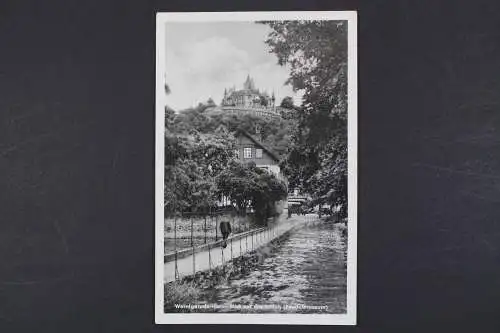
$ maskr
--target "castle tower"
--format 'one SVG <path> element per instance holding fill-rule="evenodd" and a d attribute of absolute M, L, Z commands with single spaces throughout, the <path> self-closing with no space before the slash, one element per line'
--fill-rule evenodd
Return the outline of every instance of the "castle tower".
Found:
<path fill-rule="evenodd" d="M 277 112 L 275 103 L 276 97 L 273 89 L 271 97 L 267 90 L 256 89 L 254 81 L 248 74 L 243 84 L 243 89 L 239 90 L 236 90 L 236 86 L 225 88 L 224 91 L 223 101 L 221 103 L 222 110 L 227 110 L 228 113 L 235 113 L 240 114 L 244 113 L 274 118 L 280 118 L 281 114 Z M 260 132 L 257 128 L 256 133 Z"/>
<path fill-rule="evenodd" d="M 248 90 L 254 90 L 255 88 L 254 82 L 253 79 L 252 80 L 248 74 L 246 80 L 243 85 L 243 89 Z"/>

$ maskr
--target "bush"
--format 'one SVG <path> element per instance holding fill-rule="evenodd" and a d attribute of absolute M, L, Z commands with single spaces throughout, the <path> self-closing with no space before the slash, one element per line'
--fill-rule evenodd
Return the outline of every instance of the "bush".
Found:
<path fill-rule="evenodd" d="M 194 281 L 187 282 L 185 281 L 175 281 L 177 282 L 166 283 L 164 291 L 165 302 L 164 306 L 165 310 L 174 308 L 174 304 L 183 304 L 190 303 L 200 295 L 200 290 L 196 286 Z"/>

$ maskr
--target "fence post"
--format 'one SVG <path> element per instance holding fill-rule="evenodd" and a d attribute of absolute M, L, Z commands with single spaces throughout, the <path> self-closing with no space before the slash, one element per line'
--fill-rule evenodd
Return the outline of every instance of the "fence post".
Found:
<path fill-rule="evenodd" d="M 191 222 L 191 246 L 195 246 L 193 244 L 193 217 L 192 214 L 190 218 Z"/>
<path fill-rule="evenodd" d="M 196 248 L 192 247 L 193 259 L 193 275 L 197 274 L 196 273 L 195 262 L 195 249 Z"/>
<path fill-rule="evenodd" d="M 177 242 L 176 233 L 176 227 L 177 217 L 175 213 L 174 214 L 174 241 L 175 261 L 174 266 L 175 264 L 174 271 L 174 275 L 176 282 L 178 279 L 178 266 L 177 251 L 176 240 Z"/>
<path fill-rule="evenodd" d="M 207 223 L 206 223 L 207 221 L 206 214 L 204 214 L 204 244 L 208 243 L 207 242 Z"/>
<path fill-rule="evenodd" d="M 221 262 L 223 270 L 224 270 L 224 249 L 221 245 L 220 249 L 221 247 L 221 258 L 222 256 Z"/>
<path fill-rule="evenodd" d="M 209 243 L 208 247 L 209 261 L 209 271 L 211 271 L 211 247 Z"/>
<path fill-rule="evenodd" d="M 239 256 L 243 255 L 242 254 L 242 240 L 243 239 L 239 238 L 239 242 L 240 250 Z"/>
<path fill-rule="evenodd" d="M 218 215 L 214 216 L 216 217 L 215 222 L 215 227 L 216 235 L 215 240 L 217 243 L 218 237 Z"/>
<path fill-rule="evenodd" d="M 174 251 L 176 251 L 176 240 L 177 242 L 176 233 L 176 224 L 177 218 L 176 220 L 176 215 L 174 215 Z"/>
<path fill-rule="evenodd" d="M 213 215 L 212 211 L 209 215 L 210 219 L 209 224 L 209 228 L 211 228 L 213 220 L 213 216 L 212 213 Z M 211 233 L 208 229 L 207 231 L 209 232 L 209 237 L 208 235 L 209 241 L 208 241 L 210 244 L 211 240 Z"/>

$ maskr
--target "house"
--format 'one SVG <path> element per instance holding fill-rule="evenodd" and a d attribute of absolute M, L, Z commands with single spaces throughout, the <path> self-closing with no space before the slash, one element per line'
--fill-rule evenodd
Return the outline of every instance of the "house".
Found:
<path fill-rule="evenodd" d="M 235 155 L 242 163 L 254 162 L 258 168 L 264 169 L 273 174 L 279 179 L 287 183 L 287 180 L 281 171 L 279 164 L 279 158 L 271 151 L 265 147 L 262 143 L 247 132 L 242 130 L 241 130 L 236 133 L 236 139 L 237 139 Z"/>
<path fill-rule="evenodd" d="M 267 148 L 258 140 L 247 132 L 239 129 L 236 134 L 236 147 L 235 154 L 237 158 L 241 163 L 246 164 L 252 162 L 260 169 L 264 169 L 276 176 L 277 178 L 285 183 L 286 187 L 288 187 L 288 180 L 281 171 L 279 164 L 279 159 L 272 151 Z M 285 199 L 274 203 L 277 214 L 281 214 L 287 205 L 287 200 Z M 226 197 L 222 197 L 218 204 L 220 206 L 224 206 L 231 205 L 230 200 Z"/>
<path fill-rule="evenodd" d="M 259 168 L 264 169 L 273 174 L 277 178 L 285 183 L 286 187 L 288 187 L 288 181 L 285 175 L 282 173 L 279 165 L 280 161 L 278 157 L 270 150 L 265 147 L 260 141 L 245 131 L 239 130 L 236 134 L 236 149 L 235 154 L 241 163 L 246 163 L 253 162 Z M 287 206 L 287 199 L 274 203 L 277 214 L 281 214 Z"/>

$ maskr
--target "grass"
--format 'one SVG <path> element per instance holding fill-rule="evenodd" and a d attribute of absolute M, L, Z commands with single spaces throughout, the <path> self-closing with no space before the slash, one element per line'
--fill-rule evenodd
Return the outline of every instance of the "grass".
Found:
<path fill-rule="evenodd" d="M 174 308 L 174 304 L 182 304 L 193 303 L 191 302 L 199 297 L 200 291 L 196 285 L 194 281 L 177 281 L 165 284 L 164 294 L 165 300 L 165 310 Z"/>

